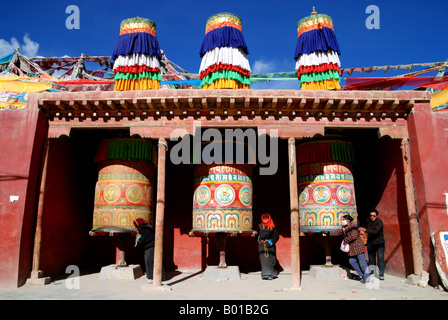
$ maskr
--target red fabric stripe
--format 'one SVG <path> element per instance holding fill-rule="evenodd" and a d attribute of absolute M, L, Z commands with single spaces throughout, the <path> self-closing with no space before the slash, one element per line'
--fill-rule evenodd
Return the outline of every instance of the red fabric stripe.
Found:
<path fill-rule="evenodd" d="M 160 72 L 160 69 L 158 68 L 151 68 L 147 66 L 141 66 L 135 65 L 133 66 L 121 66 L 114 69 L 114 73 L 120 72 L 123 73 L 140 73 L 145 71 L 150 72 Z"/>
<path fill-rule="evenodd" d="M 212 65 L 205 70 L 200 72 L 200 79 L 204 78 L 204 77 L 213 72 L 226 70 L 235 71 L 243 75 L 243 76 L 247 76 L 250 77 L 250 71 L 234 65 L 226 64 L 218 63 L 220 64 L 216 64 Z"/>
<path fill-rule="evenodd" d="M 325 63 L 320 65 L 306 66 L 300 66 L 298 70 L 298 78 L 299 76 L 299 79 L 301 74 L 322 72 L 330 70 L 340 71 L 339 65 L 338 64 L 330 63 Z"/>

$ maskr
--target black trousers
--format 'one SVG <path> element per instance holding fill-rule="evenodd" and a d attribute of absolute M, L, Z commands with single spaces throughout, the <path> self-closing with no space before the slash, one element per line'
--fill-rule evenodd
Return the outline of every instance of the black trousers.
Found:
<path fill-rule="evenodd" d="M 278 278 L 278 273 L 276 269 L 276 250 L 275 246 L 273 246 L 269 248 L 265 248 L 263 244 L 258 244 L 258 250 L 261 267 L 261 275 L 262 279 Z"/>
<path fill-rule="evenodd" d="M 149 279 L 153 279 L 154 259 L 154 247 L 152 247 L 147 249 L 146 248 L 144 255 L 146 271 L 147 278 Z M 162 265 L 162 278 L 165 278 L 166 274 L 165 275 L 165 270 L 163 264 Z"/>

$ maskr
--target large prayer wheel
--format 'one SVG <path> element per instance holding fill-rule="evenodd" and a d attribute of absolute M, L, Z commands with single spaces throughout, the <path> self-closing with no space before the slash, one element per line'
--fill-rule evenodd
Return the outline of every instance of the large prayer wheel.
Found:
<path fill-rule="evenodd" d="M 252 203 L 253 195 L 252 178 L 253 164 L 250 164 L 246 161 L 240 164 L 235 161 L 229 164 L 224 162 L 220 164 L 213 163 L 209 164 L 203 163 L 195 165 L 194 176 L 193 223 L 192 232 L 207 233 L 239 233 L 252 232 Z M 245 153 L 249 150 L 245 144 Z"/>
<path fill-rule="evenodd" d="M 92 232 L 97 234 L 102 232 L 125 233 L 137 232 L 132 222 L 138 218 L 142 218 L 151 223 L 153 220 L 154 166 L 153 162 L 155 150 L 150 142 L 143 139 L 112 139 L 101 142 L 95 159 L 99 166 L 98 180 L 95 187 L 95 194 Z"/>
<path fill-rule="evenodd" d="M 353 146 L 350 142 L 339 140 L 308 141 L 297 146 L 297 151 L 299 204 L 300 232 L 310 232 L 333 231 L 338 229 L 342 226 L 341 221 L 342 217 L 347 214 L 353 217 L 356 225 L 357 213 L 352 166 L 355 161 Z"/>
<path fill-rule="evenodd" d="M 203 164 L 195 167 L 195 181 L 194 186 L 195 190 L 193 208 L 193 232 L 252 232 L 252 165 L 243 164 L 221 165 L 207 165 Z"/>

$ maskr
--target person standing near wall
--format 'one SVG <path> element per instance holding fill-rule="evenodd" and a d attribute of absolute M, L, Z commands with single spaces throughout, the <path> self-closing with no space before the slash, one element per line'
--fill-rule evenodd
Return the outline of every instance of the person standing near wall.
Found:
<path fill-rule="evenodd" d="M 268 213 L 263 214 L 261 218 L 262 222 L 259 226 L 258 237 L 258 250 L 261 267 L 261 275 L 262 279 L 267 280 L 271 280 L 278 277 L 278 273 L 276 269 L 276 243 L 279 239 L 279 234 L 275 227 L 274 222 Z"/>
<path fill-rule="evenodd" d="M 351 221 L 355 220 L 348 214 L 343 216 L 341 221 L 343 226 L 342 228 L 336 231 L 330 232 L 326 231 L 322 232 L 324 235 L 335 236 L 342 236 L 345 243 L 349 245 L 349 249 L 348 253 L 349 259 L 349 263 L 361 278 L 361 283 L 366 283 L 369 278 L 369 274 L 367 271 L 368 267 L 365 255 L 365 251 L 364 244 L 360 237 L 358 227 Z"/>
<path fill-rule="evenodd" d="M 377 216 L 379 215 L 378 210 L 372 209 L 369 213 L 369 217 L 367 220 L 366 229 L 363 228 L 368 235 L 367 244 L 368 257 L 369 261 L 369 266 L 374 265 L 378 266 L 379 275 L 379 279 L 384 281 L 385 263 L 384 257 L 385 247 L 385 243 L 383 229 L 383 221 Z"/>
<path fill-rule="evenodd" d="M 145 251 L 144 256 L 146 272 L 147 280 L 148 278 L 148 283 L 153 283 L 154 254 L 155 232 L 153 227 L 147 223 L 147 221 L 141 218 L 139 218 L 133 221 L 134 226 L 136 227 L 139 233 L 136 238 L 135 246 L 139 245 L 144 247 Z M 163 265 L 162 268 L 162 279 L 164 279 L 166 274 Z"/>

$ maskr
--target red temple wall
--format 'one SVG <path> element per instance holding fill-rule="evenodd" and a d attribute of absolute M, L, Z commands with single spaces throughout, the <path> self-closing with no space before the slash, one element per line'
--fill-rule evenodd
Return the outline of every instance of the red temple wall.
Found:
<path fill-rule="evenodd" d="M 40 168 L 42 141 L 46 134 L 46 121 L 42 113 L 36 110 L 5 110 L 0 113 L 0 143 L 1 147 L 0 156 L 0 224 L 1 228 L 0 237 L 0 287 L 7 288 L 22 285 L 29 274 L 31 268 L 33 244 L 33 232 L 38 195 L 38 179 Z M 18 200 L 11 203 L 10 196 L 19 196 Z"/>
<path fill-rule="evenodd" d="M 448 191 L 448 171 L 445 169 L 448 168 L 448 112 L 441 111 L 433 112 L 429 104 L 416 104 L 413 112 L 409 117 L 408 125 L 410 138 L 410 149 L 412 160 L 416 191 L 417 205 L 417 210 L 420 222 L 423 250 L 423 255 L 424 269 L 430 271 L 430 284 L 437 284 L 438 276 L 434 262 L 435 262 L 433 248 L 430 238 L 431 234 L 439 230 L 448 230 L 448 216 L 444 193 Z"/>
<path fill-rule="evenodd" d="M 93 161 L 97 141 L 85 136 L 80 138 L 60 138 L 51 140 L 47 185 L 44 209 L 41 268 L 47 276 L 63 275 L 67 266 L 73 264 L 97 272 L 101 266 L 115 263 L 115 240 L 111 237 L 92 237 L 88 235 L 92 223 L 94 185 L 96 181 L 96 167 Z M 1 171 L 0 192 L 1 196 L 0 215 L 2 230 L 0 245 L 0 287 L 11 287 L 23 284 L 31 268 L 34 218 L 37 211 L 38 179 L 42 142 L 46 134 L 46 122 L 36 110 L 28 111 L 4 111 L 0 113 L 0 136 L 2 147 L 0 157 Z M 403 276 L 412 273 L 412 260 L 400 144 L 400 140 L 383 137 L 374 144 L 363 148 L 367 154 L 363 159 L 364 167 L 355 179 L 358 207 L 362 219 L 366 218 L 366 208 L 377 207 L 385 224 L 387 273 Z M 448 226 L 448 219 L 442 193 L 446 192 L 447 173 L 445 169 L 448 161 L 448 113 L 432 113 L 429 104 L 416 104 L 415 110 L 408 119 L 410 143 L 423 244 L 425 270 L 432 270 L 432 281 L 438 277 L 434 273 L 434 259 L 430 236 L 432 232 Z M 193 271 L 202 269 L 207 265 L 218 264 L 219 253 L 212 239 L 188 236 L 192 223 L 193 167 L 187 165 L 175 166 L 167 162 L 167 175 L 164 242 L 164 264 L 168 270 Z M 277 257 L 280 267 L 285 270 L 290 269 L 291 259 L 290 242 L 289 193 L 287 174 L 287 142 L 282 140 L 279 149 L 279 172 L 273 176 L 258 176 L 254 178 L 254 200 L 253 229 L 259 223 L 261 214 L 267 212 L 271 214 L 281 235 L 277 247 Z M 242 272 L 260 270 L 255 239 L 251 237 L 229 238 L 227 261 L 228 265 L 239 265 Z M 325 253 L 315 237 L 300 237 L 300 250 L 301 266 L 306 269 L 309 265 L 325 263 Z M 127 242 L 126 260 L 129 264 L 138 263 L 143 265 L 141 249 L 134 248 L 130 237 Z M 334 238 L 333 263 L 344 263 L 344 256 L 340 254 Z M 20 200 L 9 204 L 9 195 L 18 195 Z M 374 154 L 370 155 L 369 148 L 374 148 Z"/>

